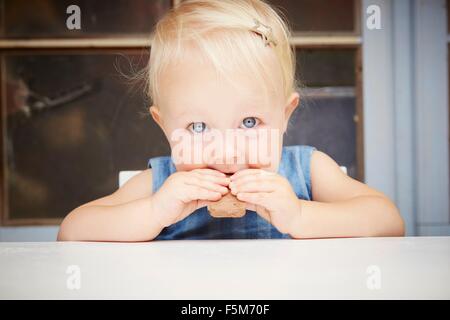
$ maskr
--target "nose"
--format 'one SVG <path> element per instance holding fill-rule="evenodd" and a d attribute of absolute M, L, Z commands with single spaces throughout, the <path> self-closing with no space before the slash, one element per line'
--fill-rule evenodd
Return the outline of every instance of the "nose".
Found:
<path fill-rule="evenodd" d="M 236 146 L 234 142 L 231 142 L 225 141 L 224 146 L 223 163 L 227 165 L 232 165 L 236 164 L 237 160 L 237 155 Z"/>
<path fill-rule="evenodd" d="M 232 174 L 239 170 L 246 168 L 245 157 L 242 157 L 241 154 L 244 150 L 238 150 L 240 146 L 236 142 L 236 137 L 228 132 L 224 135 L 219 136 L 223 138 L 222 141 L 214 141 L 217 142 L 215 150 L 219 152 L 214 152 L 208 162 L 208 166 L 214 169 L 228 174 Z"/>
<path fill-rule="evenodd" d="M 214 156 L 211 160 L 209 166 L 214 169 L 222 172 L 228 174 L 233 174 L 237 171 L 243 168 L 244 168 L 244 164 L 240 164 L 237 160 L 237 156 L 234 154 L 234 150 L 227 149 L 222 151 L 223 154 L 221 155 Z"/>

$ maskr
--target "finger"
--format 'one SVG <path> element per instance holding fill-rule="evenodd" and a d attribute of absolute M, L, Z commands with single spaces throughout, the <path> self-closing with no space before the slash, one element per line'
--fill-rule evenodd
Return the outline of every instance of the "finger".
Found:
<path fill-rule="evenodd" d="M 271 224 L 272 224 L 271 219 L 270 212 L 263 207 L 262 206 L 254 205 L 256 206 L 256 210 L 255 210 L 259 216 L 260 216 L 264 219 Z"/>
<path fill-rule="evenodd" d="M 264 192 L 250 193 L 244 192 L 240 192 L 236 195 L 238 199 L 238 200 L 246 202 L 269 209 L 270 205 L 270 202 L 273 201 L 271 195 L 273 194 Z"/>
<path fill-rule="evenodd" d="M 196 178 L 197 177 L 200 179 L 202 179 L 215 183 L 225 186 L 228 186 L 230 182 L 230 178 L 228 177 L 217 176 L 208 174 L 196 174 Z"/>
<path fill-rule="evenodd" d="M 206 207 L 217 202 L 217 200 L 213 201 L 209 200 L 198 200 L 196 209 L 197 209 L 201 208 Z M 255 206 L 250 204 L 249 204 L 251 206 Z"/>
<path fill-rule="evenodd" d="M 209 205 L 209 204 L 213 203 L 218 200 L 213 201 L 207 200 L 196 200 L 192 202 L 194 206 L 194 207 L 190 209 L 186 209 L 176 218 L 175 223 L 180 221 L 182 220 L 191 214 L 196 210 Z"/>
<path fill-rule="evenodd" d="M 233 186 L 239 186 L 246 183 L 254 181 L 258 181 L 262 182 L 266 181 L 273 182 L 277 175 L 273 174 L 248 174 L 250 175 L 246 175 L 239 177 L 239 178 L 232 181 L 230 181 L 230 187 Z"/>
<path fill-rule="evenodd" d="M 217 192 L 224 194 L 228 193 L 229 189 L 226 187 L 222 185 L 203 179 L 194 177 L 194 178 L 186 180 L 185 183 L 187 185 L 200 187 L 209 190 Z"/>
<path fill-rule="evenodd" d="M 245 206 L 246 210 L 256 211 L 256 205 L 248 202 L 245 202 Z"/>
<path fill-rule="evenodd" d="M 183 202 L 188 203 L 192 201 L 200 200 L 204 200 L 217 201 L 222 197 L 222 193 L 210 190 L 197 186 L 190 186 L 185 192 L 185 193 L 182 198 L 183 198 Z"/>
<path fill-rule="evenodd" d="M 264 208 L 264 207 L 247 202 L 245 202 L 246 208 L 246 210 L 249 210 L 254 211 L 260 216 L 270 223 L 271 223 L 271 217 L 269 211 Z"/>
<path fill-rule="evenodd" d="M 210 175 L 222 177 L 226 177 L 226 175 L 220 171 L 212 169 L 204 168 L 200 169 L 195 169 L 190 172 Z"/>
<path fill-rule="evenodd" d="M 235 195 L 239 193 L 261 193 L 259 192 L 270 193 L 276 191 L 276 184 L 270 181 L 252 180 L 254 181 L 249 181 L 245 183 L 237 184 L 238 185 L 232 184 L 230 185 L 230 189 L 232 194 Z"/>
<path fill-rule="evenodd" d="M 197 206 L 197 210 L 198 209 L 209 205 L 214 202 L 211 201 L 205 200 L 198 200 Z"/>
<path fill-rule="evenodd" d="M 256 213 L 268 222 L 271 223 L 271 219 L 270 212 L 263 207 L 264 206 L 257 205 L 253 203 L 247 202 L 245 202 L 245 209 L 248 210 L 256 212 Z M 199 207 L 205 206 L 209 204 L 211 202 L 209 201 L 199 201 Z"/>
<path fill-rule="evenodd" d="M 274 172 L 266 170 L 260 169 L 245 169 L 236 172 L 230 177 L 231 181 L 233 181 L 240 178 L 244 176 L 253 175 L 262 175 L 260 176 L 267 175 L 273 175 L 274 173 Z"/>
<path fill-rule="evenodd" d="M 195 194 L 194 195 L 195 200 L 199 200 L 216 201 L 220 200 L 222 198 L 222 194 L 221 193 L 208 190 L 200 188 L 201 189 L 196 190 Z"/>
<path fill-rule="evenodd" d="M 233 181 L 241 177 L 249 175 L 259 174 L 261 170 L 262 169 L 244 169 L 236 172 L 230 177 L 231 181 Z"/>

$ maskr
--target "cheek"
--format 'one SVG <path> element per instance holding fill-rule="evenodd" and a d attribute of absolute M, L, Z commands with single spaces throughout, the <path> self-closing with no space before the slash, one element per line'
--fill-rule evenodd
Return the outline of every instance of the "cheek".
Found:
<path fill-rule="evenodd" d="M 197 169 L 201 169 L 205 168 L 205 165 L 195 164 L 180 164 L 176 166 L 177 171 L 191 171 Z"/>
<path fill-rule="evenodd" d="M 204 159 L 204 147 L 205 145 L 199 135 L 195 135 L 191 134 L 188 130 L 179 130 L 177 134 L 172 135 L 169 142 L 171 149 L 171 153 L 172 159 L 177 166 L 180 166 L 180 170 L 190 170 L 198 168 L 201 168 L 205 166 Z"/>
<path fill-rule="evenodd" d="M 254 136 L 252 133 L 252 137 L 248 138 L 247 142 L 240 152 L 245 155 L 247 162 L 251 168 L 264 168 L 269 170 L 272 169 L 276 170 L 278 166 L 282 147 L 283 137 L 283 133 L 280 129 L 267 126 L 258 128 L 260 129 L 254 131 Z"/>

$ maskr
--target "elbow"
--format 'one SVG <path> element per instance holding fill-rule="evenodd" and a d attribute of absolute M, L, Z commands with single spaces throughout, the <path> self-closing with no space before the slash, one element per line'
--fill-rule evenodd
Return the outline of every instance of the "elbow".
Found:
<path fill-rule="evenodd" d="M 392 237 L 401 237 L 405 236 L 405 226 L 404 221 L 399 212 L 397 211 L 391 219 L 391 221 L 389 225 L 384 232 L 385 233 L 381 236 Z"/>
<path fill-rule="evenodd" d="M 398 219 L 396 236 L 402 237 L 405 236 L 406 230 L 404 220 L 401 216 L 400 212 L 397 208 L 397 215 Z"/>
<path fill-rule="evenodd" d="M 58 232 L 56 241 L 70 241 L 67 236 L 60 227 L 59 232 Z"/>
<path fill-rule="evenodd" d="M 66 228 L 63 227 L 63 225 L 61 225 L 58 232 L 56 241 L 72 241 L 74 240 L 69 234 L 66 229 Z"/>
<path fill-rule="evenodd" d="M 71 240 L 68 234 L 67 229 L 65 226 L 65 219 L 64 219 L 59 228 L 56 241 L 69 241 Z"/>
<path fill-rule="evenodd" d="M 70 224 L 71 216 L 72 212 L 68 214 L 63 220 L 59 228 L 59 230 L 57 236 L 57 241 L 74 241 L 76 240 L 72 234 L 71 233 L 71 222 Z"/>
<path fill-rule="evenodd" d="M 390 221 L 390 226 L 388 234 L 388 236 L 398 237 L 402 237 L 405 236 L 405 224 L 400 212 L 398 208 L 394 203 L 389 200 L 388 200 L 390 204 L 391 208 L 391 210 L 389 210 L 389 217 L 388 221 Z"/>
<path fill-rule="evenodd" d="M 401 237 L 405 236 L 405 224 L 400 212 L 396 205 L 392 201 L 386 197 L 383 197 L 382 204 L 382 211 L 384 214 L 384 218 L 380 220 L 381 224 L 378 225 L 378 228 L 372 230 L 371 236 L 378 237 Z"/>

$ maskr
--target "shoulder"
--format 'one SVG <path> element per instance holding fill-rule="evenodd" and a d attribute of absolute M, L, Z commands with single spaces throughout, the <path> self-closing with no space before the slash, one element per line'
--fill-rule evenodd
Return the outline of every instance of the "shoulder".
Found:
<path fill-rule="evenodd" d="M 292 145 L 288 146 L 284 146 L 283 148 L 283 152 L 282 157 L 288 159 L 289 159 L 289 161 L 295 160 L 293 161 L 298 162 L 302 169 L 309 171 L 310 164 L 310 160 L 313 153 L 316 149 L 315 147 L 307 145 Z"/>
<path fill-rule="evenodd" d="M 154 175 L 157 180 L 167 176 L 175 172 L 176 170 L 175 164 L 173 163 L 172 158 L 171 156 L 157 156 L 159 157 L 154 157 L 149 159 L 147 167 L 153 169 L 153 173 Z"/>
<path fill-rule="evenodd" d="M 311 154 L 312 152 L 312 151 L 316 150 L 316 148 L 312 146 L 308 145 L 291 145 L 289 146 L 283 146 L 283 151 L 285 152 L 292 153 L 296 153 L 300 154 L 307 153 Z"/>
<path fill-rule="evenodd" d="M 279 173 L 287 178 L 291 183 L 298 195 L 302 194 L 302 196 L 308 199 L 312 199 L 311 181 L 310 174 L 310 163 L 311 155 L 316 148 L 308 145 L 292 145 L 288 146 L 283 146 Z M 303 188 L 302 185 L 306 185 L 306 189 Z M 307 195 L 304 193 L 307 192 Z"/>
<path fill-rule="evenodd" d="M 337 162 L 323 151 L 314 150 L 311 156 L 311 181 L 313 198 L 315 201 L 330 202 L 345 200 L 359 196 L 368 195 L 381 195 L 383 194 L 361 182 L 352 178 L 344 173 Z"/>
<path fill-rule="evenodd" d="M 172 161 L 170 156 L 156 156 L 158 157 L 153 157 L 148 160 L 147 168 L 155 168 L 161 166 L 165 166 L 169 165 L 171 161 Z"/>
<path fill-rule="evenodd" d="M 310 165 L 312 154 L 317 150 L 315 147 L 307 145 L 292 145 L 288 146 L 283 146 L 283 152 L 282 157 L 291 163 L 296 163 L 307 176 L 309 176 L 310 169 Z"/>

